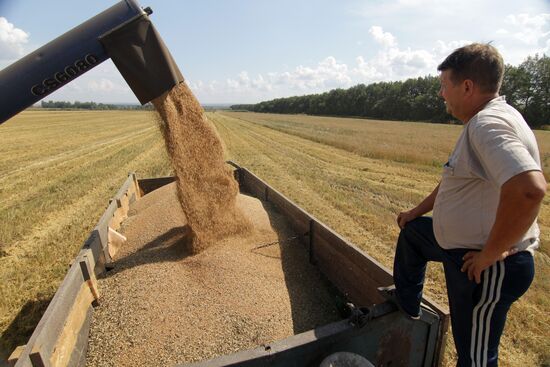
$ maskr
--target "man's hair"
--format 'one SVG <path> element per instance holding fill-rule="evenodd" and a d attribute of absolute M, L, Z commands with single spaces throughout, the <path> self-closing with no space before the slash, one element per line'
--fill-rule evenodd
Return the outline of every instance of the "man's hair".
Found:
<path fill-rule="evenodd" d="M 496 48 L 489 44 L 475 43 L 461 47 L 455 50 L 438 66 L 437 71 L 451 70 L 451 79 L 453 83 L 461 82 L 467 79 L 472 80 L 480 89 L 483 93 L 497 93 L 501 86 L 504 70 L 504 63 L 502 57 Z"/>

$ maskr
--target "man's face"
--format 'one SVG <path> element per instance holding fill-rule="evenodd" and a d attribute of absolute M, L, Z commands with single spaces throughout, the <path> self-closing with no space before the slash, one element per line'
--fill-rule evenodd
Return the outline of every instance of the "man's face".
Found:
<path fill-rule="evenodd" d="M 440 89 L 439 94 L 445 101 L 446 111 L 453 116 L 460 119 L 460 114 L 462 95 L 460 85 L 461 87 L 461 83 L 454 83 L 451 79 L 452 70 L 443 70 L 440 75 Z"/>

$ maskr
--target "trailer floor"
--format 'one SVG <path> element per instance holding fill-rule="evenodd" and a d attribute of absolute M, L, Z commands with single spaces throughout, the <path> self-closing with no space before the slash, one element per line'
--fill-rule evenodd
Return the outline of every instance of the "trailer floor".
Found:
<path fill-rule="evenodd" d="M 283 218 L 260 200 L 240 194 L 238 204 L 254 224 L 255 230 L 250 236 L 230 238 L 212 245 L 198 255 L 190 256 L 187 247 L 188 231 L 185 218 L 177 201 L 175 185 L 170 184 L 152 192 L 134 203 L 121 230 L 129 239 L 115 257 L 115 268 L 99 281 L 101 305 L 94 310 L 87 357 L 87 366 L 163 366 L 198 361 L 254 347 L 287 337 L 339 319 L 333 296 L 324 284 L 320 274 L 308 261 L 306 252 Z"/>

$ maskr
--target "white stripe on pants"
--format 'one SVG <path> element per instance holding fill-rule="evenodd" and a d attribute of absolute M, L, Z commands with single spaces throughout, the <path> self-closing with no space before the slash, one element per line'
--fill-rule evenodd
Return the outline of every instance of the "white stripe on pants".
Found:
<path fill-rule="evenodd" d="M 483 283 L 482 294 L 478 303 L 474 308 L 472 315 L 472 322 L 471 345 L 470 354 L 472 362 L 472 367 L 482 367 L 487 365 L 487 353 L 491 319 L 496 304 L 500 299 L 502 284 L 505 272 L 504 261 L 499 261 L 492 265 L 483 272 Z"/>

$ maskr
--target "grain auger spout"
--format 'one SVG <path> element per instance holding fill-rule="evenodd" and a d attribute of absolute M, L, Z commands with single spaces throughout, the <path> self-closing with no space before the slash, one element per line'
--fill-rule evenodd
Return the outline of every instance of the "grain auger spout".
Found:
<path fill-rule="evenodd" d="M 140 102 L 144 104 L 170 90 L 178 83 L 183 81 L 183 77 L 170 53 L 148 17 L 153 11 L 149 8 L 142 9 L 135 0 L 123 0 L 33 52 L 11 65 L 0 71 L 0 124 L 106 60 L 110 57 Z"/>

